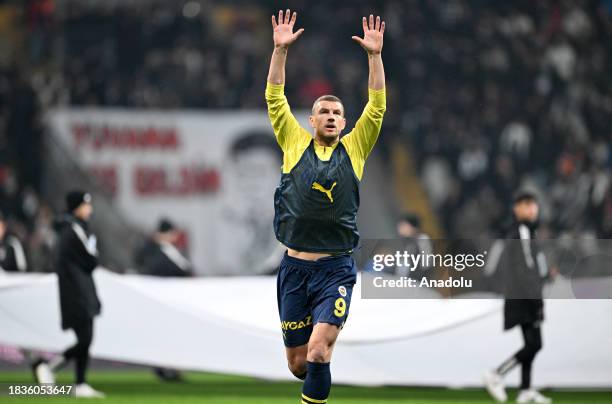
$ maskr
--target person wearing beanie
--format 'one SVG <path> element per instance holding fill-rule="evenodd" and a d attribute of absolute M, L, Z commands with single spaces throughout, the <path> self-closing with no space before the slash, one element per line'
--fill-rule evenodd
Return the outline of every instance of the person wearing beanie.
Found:
<path fill-rule="evenodd" d="M 39 383 L 55 383 L 54 371 L 71 360 L 75 361 L 76 380 L 75 393 L 77 397 L 104 397 L 103 393 L 95 390 L 85 381 L 89 360 L 89 350 L 93 337 L 94 318 L 101 313 L 101 305 L 98 298 L 92 274 L 98 263 L 97 239 L 89 230 L 89 220 L 93 212 L 91 194 L 78 190 L 67 193 L 66 198 L 67 215 L 57 223 L 58 239 L 56 246 L 54 266 L 58 276 L 62 329 L 73 329 L 77 343 L 47 362 L 40 360 L 33 365 L 35 375 Z"/>
<path fill-rule="evenodd" d="M 498 402 L 507 402 L 507 396 L 502 378 L 520 364 L 521 372 L 520 390 L 516 403 L 536 403 L 545 404 L 553 402 L 550 398 L 544 396 L 531 386 L 531 373 L 533 361 L 542 347 L 541 324 L 544 320 L 543 299 L 542 289 L 544 281 L 551 273 L 548 268 L 544 254 L 540 250 L 536 238 L 536 231 L 539 215 L 539 205 L 535 193 L 528 190 L 521 190 L 514 195 L 512 208 L 514 221 L 507 233 L 504 248 L 498 264 L 503 280 L 503 291 L 505 299 L 504 310 L 504 329 L 508 330 L 516 326 L 520 326 L 524 341 L 524 346 L 494 370 L 485 374 L 485 385 L 491 396 Z"/>

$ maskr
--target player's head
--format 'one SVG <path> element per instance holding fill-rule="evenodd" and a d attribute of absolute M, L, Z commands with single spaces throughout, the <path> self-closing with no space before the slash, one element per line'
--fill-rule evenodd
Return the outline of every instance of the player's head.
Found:
<path fill-rule="evenodd" d="M 515 194 L 513 202 L 513 212 L 515 217 L 517 221 L 522 222 L 526 222 L 533 223 L 538 220 L 539 212 L 539 207 L 538 202 L 536 196 L 533 192 L 529 191 L 520 191 Z"/>
<path fill-rule="evenodd" d="M 346 121 L 344 114 L 344 107 L 341 100 L 337 97 L 332 95 L 323 95 L 313 102 L 312 113 L 309 119 L 311 127 L 314 128 L 315 136 L 327 140 L 337 138 L 345 127 Z"/>
<path fill-rule="evenodd" d="M 93 213 L 92 199 L 91 194 L 84 191 L 78 190 L 74 190 L 66 194 L 66 203 L 67 211 L 75 217 L 80 219 L 84 221 L 88 221 Z"/>

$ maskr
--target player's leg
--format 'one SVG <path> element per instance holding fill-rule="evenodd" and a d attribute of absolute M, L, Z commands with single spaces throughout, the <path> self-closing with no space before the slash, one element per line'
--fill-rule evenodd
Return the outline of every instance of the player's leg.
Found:
<path fill-rule="evenodd" d="M 331 389 L 331 379 L 330 364 L 334 347 L 338 336 L 348 316 L 353 286 L 356 279 L 356 270 L 353 260 L 349 257 L 330 259 L 329 267 L 314 274 L 310 286 L 314 292 L 312 296 L 313 304 L 312 312 L 315 325 L 308 344 L 307 363 L 307 373 L 302 392 L 302 404 L 317 404 L 326 403 Z"/>
<path fill-rule="evenodd" d="M 336 324 L 321 323 L 317 323 L 314 328 L 307 347 L 307 353 L 306 358 L 308 362 L 323 363 L 330 362 L 332 355 L 335 343 L 340 332 L 340 328 Z"/>
<path fill-rule="evenodd" d="M 337 325 L 325 323 L 316 323 L 308 345 L 307 360 L 306 366 L 307 372 L 302 391 L 301 404 L 317 404 L 326 403 L 328 397 L 331 389 L 331 377 L 330 364 L 335 343 L 341 329 Z"/>
<path fill-rule="evenodd" d="M 308 272 L 290 263 L 286 258 L 281 263 L 277 279 L 277 299 L 283 339 L 286 349 L 286 355 L 289 369 L 293 375 L 302 380 L 306 377 L 306 359 L 308 343 L 313 327 L 312 317 L 307 297 L 307 284 Z"/>

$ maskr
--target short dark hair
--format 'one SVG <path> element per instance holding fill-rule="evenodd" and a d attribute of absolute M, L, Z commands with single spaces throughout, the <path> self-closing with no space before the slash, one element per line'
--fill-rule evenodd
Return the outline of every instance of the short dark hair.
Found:
<path fill-rule="evenodd" d="M 341 100 L 337 96 L 331 95 L 322 95 L 314 101 L 312 108 L 312 114 L 315 114 L 315 106 L 321 101 L 326 101 L 337 102 L 341 104 L 342 106 L 343 116 L 344 114 L 344 106 Z"/>

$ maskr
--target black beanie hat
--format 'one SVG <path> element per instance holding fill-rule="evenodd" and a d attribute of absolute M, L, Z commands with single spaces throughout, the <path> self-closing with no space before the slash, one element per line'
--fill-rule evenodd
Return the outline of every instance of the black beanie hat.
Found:
<path fill-rule="evenodd" d="M 92 199 L 91 195 L 84 191 L 78 190 L 74 190 L 69 192 L 66 196 L 65 201 L 66 199 L 66 205 L 68 212 L 72 212 L 79 207 L 82 203 L 91 203 Z"/>

